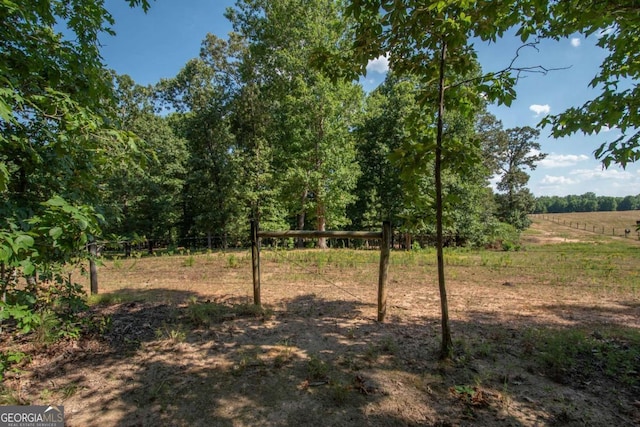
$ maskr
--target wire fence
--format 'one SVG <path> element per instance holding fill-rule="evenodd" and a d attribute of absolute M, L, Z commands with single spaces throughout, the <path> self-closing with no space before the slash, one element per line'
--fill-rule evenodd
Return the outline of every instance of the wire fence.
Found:
<path fill-rule="evenodd" d="M 450 249 L 445 251 L 445 273 L 448 283 L 467 286 L 470 290 L 477 285 L 533 286 L 553 289 L 639 292 L 640 288 L 640 252 L 634 244 L 625 251 L 617 246 L 569 245 L 543 245 L 512 251 Z M 137 258 L 116 258 L 104 261 L 99 269 L 101 293 L 130 288 L 195 290 L 200 293 L 229 293 L 250 296 L 252 280 L 251 252 L 247 248 L 221 251 L 175 254 L 163 253 Z M 377 250 L 332 249 L 328 250 L 288 249 L 273 246 L 262 250 L 263 291 L 278 289 L 292 295 L 303 293 L 323 294 L 330 291 L 356 301 L 374 301 L 380 256 Z M 421 249 L 408 251 L 396 250 L 391 252 L 389 270 L 389 291 L 393 293 L 398 286 L 437 287 L 437 262 L 435 249 Z"/>
<path fill-rule="evenodd" d="M 222 235 L 213 235 L 209 237 L 198 237 L 182 238 L 172 241 L 165 239 L 141 239 L 134 242 L 106 240 L 100 240 L 98 244 L 100 253 L 107 256 L 133 256 L 144 254 L 164 253 L 173 254 L 181 254 L 221 250 L 242 250 L 251 248 L 251 238 L 232 238 Z M 325 238 L 327 248 L 335 249 L 380 250 L 380 241 L 375 239 L 331 238 Z M 317 247 L 318 239 L 307 239 L 301 244 L 293 237 L 284 238 L 265 237 L 261 239 L 261 247 L 268 249 L 285 249 L 304 248 L 309 249 Z M 416 243 L 422 247 L 433 244 L 433 236 L 425 235 L 411 235 L 397 232 L 393 234 L 391 247 L 395 249 L 410 249 Z"/>
<path fill-rule="evenodd" d="M 558 216 L 546 214 L 537 214 L 534 216 L 561 225 L 578 230 L 587 231 L 592 233 L 619 237 L 634 238 L 640 239 L 640 220 L 636 221 L 636 226 L 632 226 L 628 225 L 615 227 L 607 225 L 590 223 L 584 220 L 572 219 L 568 219 L 562 215 Z"/>

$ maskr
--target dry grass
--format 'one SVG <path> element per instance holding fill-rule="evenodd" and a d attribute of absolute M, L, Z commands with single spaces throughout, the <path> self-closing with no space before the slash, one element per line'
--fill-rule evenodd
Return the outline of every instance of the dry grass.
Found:
<path fill-rule="evenodd" d="M 525 250 L 516 252 L 454 250 L 446 252 L 449 305 L 456 356 L 446 363 L 439 362 L 440 307 L 434 251 L 392 252 L 389 280 L 388 320 L 383 324 L 376 322 L 378 252 L 340 250 L 263 252 L 262 262 L 262 311 L 252 307 L 250 253 L 235 252 L 106 261 L 100 269 L 101 298 L 96 298 L 93 315 L 106 320 L 103 335 L 37 356 L 25 372 L 6 383 L 20 401 L 35 403 L 64 403 L 69 426 L 190 425 L 250 426 L 254 425 L 369 426 L 444 425 L 632 425 L 640 421 L 636 395 L 640 390 L 640 304 L 638 300 L 638 248 L 628 239 L 613 239 L 539 220 L 525 238 Z"/>
<path fill-rule="evenodd" d="M 608 236 L 625 236 L 625 230 L 630 230 L 629 238 L 637 240 L 639 235 L 636 230 L 637 226 L 637 221 L 640 221 L 640 211 L 615 211 L 613 212 L 596 212 L 570 213 L 535 215 L 534 217 L 540 220 L 544 219 L 570 228 L 574 228 Z"/>

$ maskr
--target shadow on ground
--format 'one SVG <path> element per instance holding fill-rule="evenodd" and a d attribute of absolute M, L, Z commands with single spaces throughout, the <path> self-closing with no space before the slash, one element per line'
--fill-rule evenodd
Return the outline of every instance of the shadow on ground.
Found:
<path fill-rule="evenodd" d="M 125 292 L 127 301 L 93 308 L 93 317 L 104 319 L 100 336 L 80 343 L 76 350 L 55 357 L 35 369 L 34 377 L 54 385 L 55 396 L 64 400 L 68 426 L 427 426 L 624 425 L 640 419 L 632 398 L 615 379 L 608 379 L 593 390 L 614 386 L 610 403 L 605 396 L 593 394 L 585 383 L 570 388 L 545 377 L 544 366 L 530 353 L 536 349 L 524 348 L 525 325 L 492 323 L 485 317 L 453 322 L 456 354 L 450 363 L 439 363 L 439 318 L 394 315 L 387 323 L 379 323 L 369 316 L 376 308 L 358 301 L 329 301 L 309 294 L 282 301 L 279 306 L 260 311 L 243 300 L 231 297 L 203 300 L 190 292 L 161 290 Z M 536 324 L 536 329 L 554 331 L 555 325 Z M 640 342 L 631 342 L 632 349 L 640 354 Z"/>

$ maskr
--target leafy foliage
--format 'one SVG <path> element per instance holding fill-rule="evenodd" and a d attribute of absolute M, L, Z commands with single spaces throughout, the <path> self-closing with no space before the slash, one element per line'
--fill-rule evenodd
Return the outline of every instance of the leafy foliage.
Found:
<path fill-rule="evenodd" d="M 501 220 L 510 224 L 520 230 L 524 230 L 531 224 L 527 215 L 533 210 L 535 201 L 533 196 L 526 187 L 530 177 L 524 169 L 535 170 L 537 162 L 545 158 L 546 154 L 540 152 L 540 144 L 534 140 L 539 136 L 539 131 L 529 127 L 506 129 L 505 138 L 500 138 L 491 150 L 501 178 L 496 187 L 503 194 L 497 194 L 496 199 L 498 210 L 498 216 Z"/>
<path fill-rule="evenodd" d="M 640 32 L 640 22 L 637 15 L 637 3 L 622 1 L 604 2 L 592 1 L 584 2 L 570 1 L 564 2 L 549 2 L 548 13 L 543 19 L 538 19 L 535 24 L 537 33 L 542 36 L 557 39 L 577 33 L 598 38 L 597 45 L 608 53 L 600 66 L 600 72 L 590 81 L 590 86 L 600 90 L 600 95 L 580 106 L 571 108 L 560 114 L 547 117 L 543 123 L 551 126 L 553 135 L 558 137 L 581 132 L 587 134 L 598 133 L 606 129 L 616 127 L 622 134 L 614 140 L 602 144 L 595 152 L 595 156 L 602 161 L 605 167 L 615 164 L 625 166 L 640 159 L 640 116 L 638 112 L 638 101 L 640 94 L 640 89 L 637 82 L 640 75 L 640 63 L 638 55 L 637 42 Z"/>
<path fill-rule="evenodd" d="M 630 195 L 623 197 L 616 197 L 598 196 L 592 192 L 588 192 L 581 195 L 553 196 L 544 196 L 536 198 L 536 203 L 533 213 L 540 213 L 586 212 L 607 211 L 631 211 L 640 208 L 640 195 Z"/>
<path fill-rule="evenodd" d="M 109 175 L 137 149 L 137 139 L 132 133 L 120 131 L 113 123 L 110 106 L 112 95 L 110 80 L 100 58 L 98 36 L 102 33 L 111 34 L 112 18 L 100 0 L 17 2 L 2 0 L 0 6 L 0 105 L 0 212 L 3 219 L 0 225 L 0 287 L 2 294 L 0 317 L 10 327 L 15 326 L 23 333 L 53 329 L 53 336 L 77 335 L 76 313 L 84 307 L 82 289 L 71 280 L 65 267 L 86 256 L 84 246 L 99 235 L 99 223 L 104 219 L 94 207 L 100 199 L 100 176 Z M 146 0 L 128 0 L 131 5 L 150 6 Z M 57 29 L 67 29 L 64 34 Z"/>

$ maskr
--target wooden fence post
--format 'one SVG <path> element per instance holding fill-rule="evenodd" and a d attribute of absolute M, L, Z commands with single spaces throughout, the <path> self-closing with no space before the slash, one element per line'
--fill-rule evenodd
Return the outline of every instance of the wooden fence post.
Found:
<path fill-rule="evenodd" d="M 90 277 L 90 293 L 93 295 L 98 293 L 98 274 L 95 259 L 97 256 L 97 243 L 92 241 L 89 245 L 90 259 L 89 257 Z"/>
<path fill-rule="evenodd" d="M 384 220 L 382 230 L 380 265 L 378 291 L 378 321 L 383 322 L 386 316 L 387 302 L 387 291 L 386 287 L 388 272 L 390 253 L 391 227 L 389 221 L 385 221 Z"/>
<path fill-rule="evenodd" d="M 260 306 L 261 304 L 260 291 L 260 244 L 258 235 L 259 223 L 257 220 L 251 220 L 251 231 L 252 253 L 253 286 L 254 302 L 255 305 Z"/>

